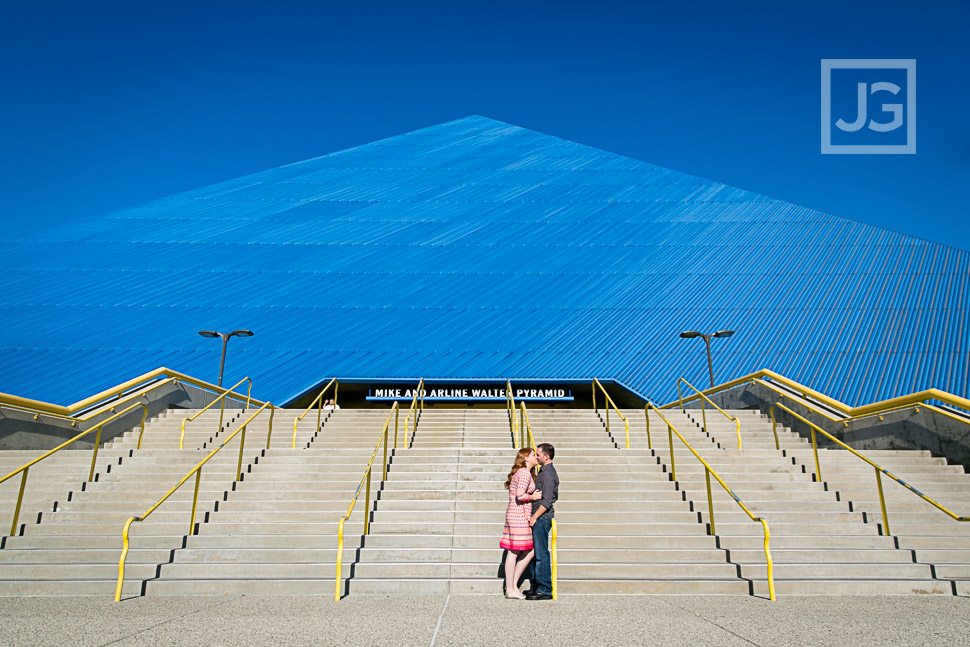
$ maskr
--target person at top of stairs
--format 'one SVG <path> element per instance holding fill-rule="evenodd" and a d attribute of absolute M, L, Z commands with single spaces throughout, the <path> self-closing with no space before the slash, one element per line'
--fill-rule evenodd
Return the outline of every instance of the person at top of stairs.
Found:
<path fill-rule="evenodd" d="M 517 583 L 533 556 L 533 540 L 530 519 L 532 501 L 541 499 L 543 492 L 536 490 L 532 470 L 538 463 L 536 454 L 530 447 L 518 449 L 513 466 L 504 485 L 509 492 L 509 500 L 505 517 L 505 525 L 500 547 L 508 550 L 505 565 L 505 597 L 511 599 L 525 599 L 524 595 L 517 590 Z"/>

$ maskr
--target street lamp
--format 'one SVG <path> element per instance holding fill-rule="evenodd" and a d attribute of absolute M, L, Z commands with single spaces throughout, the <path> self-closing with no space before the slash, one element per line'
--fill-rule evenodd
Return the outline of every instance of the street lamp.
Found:
<path fill-rule="evenodd" d="M 706 334 L 695 331 L 687 331 L 680 333 L 680 337 L 687 339 L 699 337 L 705 341 L 706 346 L 710 377 L 710 386 L 714 388 L 714 378 L 711 355 L 710 342 L 711 338 L 727 338 L 735 333 L 731 330 L 723 330 L 710 334 Z"/>
<path fill-rule="evenodd" d="M 253 332 L 249 330 L 236 330 L 229 333 L 221 333 L 214 331 L 204 330 L 197 333 L 203 337 L 212 338 L 221 337 L 223 343 L 218 382 L 218 386 L 221 387 L 223 379 L 223 375 L 226 353 L 227 344 L 229 339 L 234 336 L 247 337 L 253 336 Z"/>

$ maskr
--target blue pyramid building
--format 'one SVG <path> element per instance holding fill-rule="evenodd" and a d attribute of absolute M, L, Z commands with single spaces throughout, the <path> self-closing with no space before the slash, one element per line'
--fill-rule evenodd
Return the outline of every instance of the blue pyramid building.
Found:
<path fill-rule="evenodd" d="M 659 402 L 671 399 L 678 376 L 706 385 L 707 366 L 702 343 L 678 338 L 680 330 L 736 330 L 734 337 L 714 343 L 718 382 L 767 367 L 853 405 L 933 386 L 967 397 L 970 369 L 967 308 L 970 254 L 479 116 L 471 116 L 37 233 L 26 239 L 4 241 L 0 278 L 0 391 L 66 404 L 162 365 L 214 382 L 221 346 L 196 335 L 197 330 L 251 328 L 255 337 L 231 341 L 225 383 L 251 375 L 257 397 L 284 403 L 331 376 L 370 378 L 614 378 Z"/>

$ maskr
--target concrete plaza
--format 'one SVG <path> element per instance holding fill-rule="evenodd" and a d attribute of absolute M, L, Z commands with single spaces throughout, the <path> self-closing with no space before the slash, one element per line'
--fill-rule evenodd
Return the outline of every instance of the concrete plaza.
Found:
<path fill-rule="evenodd" d="M 410 645 L 422 646 L 527 645 L 542 631 L 548 632 L 551 645 L 645 645 L 680 646 L 803 645 L 824 646 L 906 644 L 931 645 L 970 645 L 970 598 L 901 596 L 785 597 L 774 603 L 749 597 L 567 596 L 555 602 L 510 601 L 497 596 L 354 596 L 338 602 L 322 597 L 138 597 L 118 603 L 94 597 L 0 598 L 0 643 L 7 646 L 53 644 L 68 646 L 135 645 L 327 645 L 355 646 Z"/>

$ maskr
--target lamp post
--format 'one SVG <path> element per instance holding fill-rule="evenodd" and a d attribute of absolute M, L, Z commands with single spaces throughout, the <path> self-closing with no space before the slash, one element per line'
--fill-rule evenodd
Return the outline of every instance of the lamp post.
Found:
<path fill-rule="evenodd" d="M 703 339 L 706 345 L 708 363 L 710 378 L 710 386 L 714 388 L 714 379 L 710 343 L 711 338 L 727 338 L 735 333 L 731 330 L 723 330 L 710 334 L 706 334 L 695 331 L 687 331 L 680 333 L 680 337 L 687 339 L 699 337 Z"/>
<path fill-rule="evenodd" d="M 206 330 L 197 332 L 203 337 L 212 338 L 221 337 L 223 343 L 218 382 L 219 388 L 222 384 L 227 344 L 229 339 L 234 336 L 247 337 L 253 336 L 253 332 L 249 330 L 236 330 L 229 333 L 220 333 L 215 331 Z"/>

